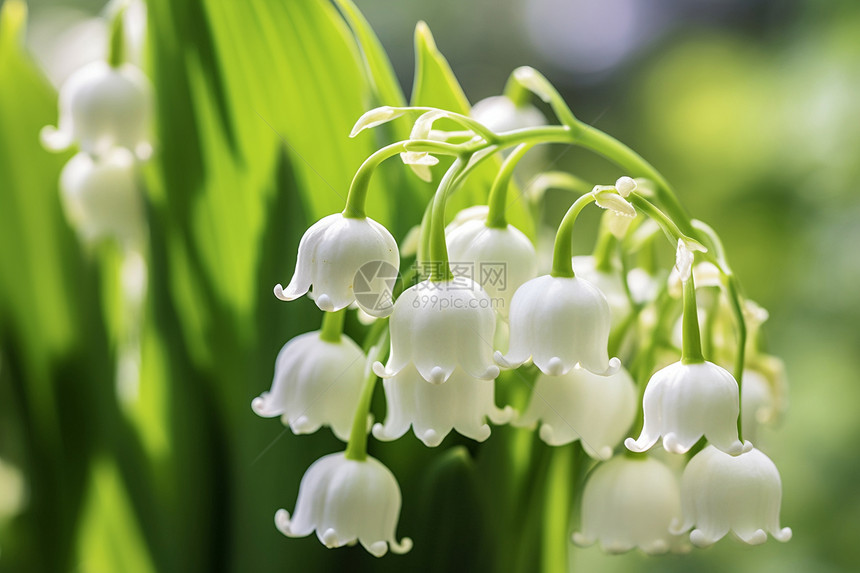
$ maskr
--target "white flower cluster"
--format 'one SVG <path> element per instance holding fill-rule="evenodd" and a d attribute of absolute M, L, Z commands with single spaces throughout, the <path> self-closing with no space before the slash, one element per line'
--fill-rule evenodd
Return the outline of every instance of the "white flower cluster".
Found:
<path fill-rule="evenodd" d="M 66 217 L 84 242 L 90 243 L 107 238 L 114 239 L 124 247 L 139 250 L 145 234 L 144 208 L 137 172 L 138 161 L 147 159 L 152 151 L 149 134 L 152 117 L 152 96 L 150 82 L 140 69 L 130 63 L 112 65 L 105 61 L 95 61 L 75 71 L 62 85 L 59 95 L 59 127 L 47 126 L 41 132 L 43 146 L 57 152 L 72 148 L 78 151 L 63 168 L 60 179 L 61 198 Z"/>
<path fill-rule="evenodd" d="M 397 296 L 400 253 L 392 233 L 358 209 L 325 217 L 310 227 L 299 243 L 295 272 L 287 287 L 275 286 L 275 296 L 288 302 L 307 294 L 328 314 L 355 307 L 376 322 L 370 331 L 391 334 L 387 359 L 365 354 L 351 338 L 324 329 L 289 340 L 278 355 L 272 387 L 252 402 L 253 411 L 264 417 L 279 416 L 297 435 L 328 426 L 347 446 L 345 453 L 327 455 L 310 466 L 302 481 L 294 516 L 281 509 L 276 516 L 277 527 L 288 537 L 313 533 L 329 548 L 359 541 L 372 555 L 408 551 L 412 542 L 394 540 L 401 499 L 398 484 L 389 470 L 355 443 L 366 443 L 367 429 L 380 441 L 396 440 L 411 430 L 426 447 L 438 447 L 452 431 L 479 442 L 491 437 L 491 423 L 534 429 L 549 447 L 578 442 L 595 464 L 583 491 L 581 530 L 572 537 L 580 545 L 595 543 L 612 553 L 638 548 L 652 554 L 712 544 L 730 532 L 749 544 L 762 543 L 769 533 L 782 542 L 790 539 L 791 529 L 779 527 L 781 480 L 772 460 L 738 435 L 742 396 L 747 437 L 755 434 L 755 426 L 775 418 L 781 391 L 766 372 L 752 373 L 764 359 L 760 352 L 746 361 L 751 382 L 742 395 L 737 381 L 726 368 L 702 358 L 694 285 L 696 251 L 706 251 L 696 240 L 679 236 L 676 269 L 672 277 L 639 269 L 627 273 L 607 257 L 571 257 L 560 228 L 551 273 L 538 276 L 536 250 L 528 236 L 510 224 L 498 224 L 487 207 L 472 207 L 457 215 L 447 228 L 434 224 L 449 259 L 441 262 L 443 270 L 417 279 Z M 617 218 L 638 218 L 636 204 L 651 205 L 637 193 L 637 181 L 624 176 L 611 186 L 597 186 L 571 207 L 593 202 L 605 210 L 612 242 L 647 228 L 634 222 L 619 226 Z M 502 371 L 523 368 L 510 377 L 534 384 L 530 401 L 521 411 L 496 404 L 496 382 Z M 719 312 L 707 334 L 719 351 L 718 361 L 728 365 L 732 338 L 720 329 L 727 308 L 711 305 L 707 311 Z M 366 423 L 375 377 L 382 377 L 387 411 L 383 422 Z M 679 289 L 685 292 L 681 360 L 670 341 Z M 405 112 L 385 107 L 363 116 L 355 132 L 399 116 Z M 647 453 L 659 440 L 668 454 L 690 457 L 682 476 L 663 458 Z M 641 427 L 639 439 L 627 437 L 636 420 L 641 396 Z M 721 285 L 723 270 L 717 269 L 717 282 L 703 281 L 702 290 Z M 678 233 L 672 222 L 660 221 L 666 231 Z M 429 111 L 420 122 L 443 116 Z M 419 139 L 432 136 L 425 125 Z M 622 440 L 629 451 L 619 453 Z"/>

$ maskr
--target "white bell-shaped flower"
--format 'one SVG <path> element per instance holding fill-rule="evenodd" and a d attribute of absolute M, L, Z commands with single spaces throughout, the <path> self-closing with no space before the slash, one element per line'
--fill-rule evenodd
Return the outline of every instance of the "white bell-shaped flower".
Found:
<path fill-rule="evenodd" d="M 151 150 L 148 133 L 152 112 L 152 91 L 148 79 L 138 68 L 130 64 L 113 67 L 101 60 L 84 66 L 69 77 L 60 90 L 59 97 L 59 128 L 47 127 L 42 130 L 42 142 L 48 149 L 63 150 L 76 143 L 83 152 L 100 155 L 115 147 L 123 147 L 135 153 L 141 158 L 146 158 Z"/>
<path fill-rule="evenodd" d="M 632 309 L 625 289 L 624 281 L 620 272 L 614 271 L 604 271 L 596 268 L 596 262 L 593 256 L 577 256 L 572 258 L 572 265 L 577 277 L 584 279 L 599 289 L 605 296 L 610 309 L 612 326 L 619 325 Z"/>
<path fill-rule="evenodd" d="M 739 398 L 738 385 L 733 376 L 723 368 L 711 362 L 687 364 L 676 362 L 656 372 L 649 381 L 643 395 L 644 423 L 642 431 L 638 439 L 627 438 L 624 445 L 633 452 L 643 452 L 651 448 L 662 435 L 665 451 L 684 455 L 704 435 L 707 440 L 725 452 L 736 455 L 753 447 L 749 441 L 743 443 L 738 439 L 737 422 L 739 411 Z"/>
<path fill-rule="evenodd" d="M 486 225 L 486 218 L 468 220 L 446 230 L 446 240 L 452 271 L 457 275 L 469 277 L 480 284 L 495 303 L 494 308 L 504 317 L 508 316 L 511 300 L 516 290 L 523 284 L 535 276 L 537 269 L 537 259 L 535 249 L 531 242 L 521 231 L 510 225 L 503 229 L 491 228 Z"/>
<path fill-rule="evenodd" d="M 71 158 L 64 167 L 60 176 L 60 185 L 62 204 L 68 220 L 86 243 L 108 237 L 115 238 L 125 246 L 138 246 L 143 237 L 145 225 L 143 203 L 138 185 L 134 156 L 123 148 L 114 148 L 108 153 L 98 157 L 82 152 Z"/>
<path fill-rule="evenodd" d="M 395 533 L 401 506 L 401 494 L 399 486 L 392 472 L 376 459 L 369 457 L 361 461 L 346 458 L 344 453 L 333 453 L 320 458 L 310 466 L 301 480 L 295 511 L 293 517 L 284 509 L 278 510 L 275 516 L 276 527 L 287 537 L 304 537 L 315 531 L 320 541 L 329 549 L 359 542 L 372 556 L 381 557 L 390 549 L 394 553 L 406 553 L 412 548 L 412 541 L 408 537 L 396 542 Z"/>
<path fill-rule="evenodd" d="M 672 527 L 673 533 L 683 533 L 695 527 L 690 534 L 690 541 L 697 546 L 708 546 L 721 539 L 730 531 L 739 539 L 751 545 L 765 543 L 768 533 L 781 542 L 789 541 L 793 533 L 789 527 L 781 528 L 779 522 L 782 487 L 779 472 L 770 458 L 755 448 L 736 456 L 729 455 L 712 446 L 708 446 L 692 458 L 684 471 L 681 482 L 683 521 L 679 520 Z"/>
<path fill-rule="evenodd" d="M 366 358 L 360 347 L 346 335 L 341 335 L 340 342 L 330 342 L 321 338 L 319 330 L 297 336 L 286 343 L 280 351 L 276 360 L 274 377 L 271 388 L 252 401 L 252 408 L 259 416 L 268 418 L 280 416 L 284 425 L 288 425 L 295 434 L 313 433 L 324 425 L 330 426 L 334 434 L 344 442 L 348 441 L 356 406 L 359 400 L 363 383 Z"/>
<path fill-rule="evenodd" d="M 409 366 L 392 378 L 384 379 L 385 399 L 388 409 L 384 424 L 373 424 L 373 434 L 376 439 L 386 442 L 398 439 L 412 427 L 416 437 L 430 448 L 438 446 L 452 430 L 481 443 L 490 437 L 490 427 L 487 423 L 487 417 L 494 424 L 507 424 L 515 414 L 510 406 L 498 408 L 495 401 L 495 384 L 493 380 L 483 380 L 470 376 L 457 368 L 445 384 L 428 384 L 413 366 Z"/>
<path fill-rule="evenodd" d="M 539 369 L 546 374 L 559 375 L 567 373 L 578 363 L 591 372 L 602 375 L 609 375 L 620 367 L 620 361 L 616 358 L 609 359 L 607 348 L 610 329 L 610 310 L 605 296 L 594 286 L 582 278 L 568 278 L 545 275 L 528 281 L 517 290 L 511 302 L 510 320 L 510 342 L 508 354 L 504 356 L 499 352 L 494 353 L 496 362 L 506 368 L 516 368 L 531 358 Z"/>
<path fill-rule="evenodd" d="M 645 417 L 645 421 L 639 439 L 627 438 L 624 443 L 632 452 L 643 452 L 649 449 L 663 436 L 663 447 L 668 453 L 685 454 L 704 436 L 711 443 L 725 452 L 735 455 L 752 448 L 752 443 L 738 441 L 738 384 L 727 370 L 711 362 L 702 362 L 695 364 L 675 363 L 655 372 L 648 382 L 642 401 Z"/>
<path fill-rule="evenodd" d="M 518 106 L 509 98 L 503 95 L 499 95 L 486 98 L 476 103 L 469 112 L 471 116 L 496 133 L 545 125 L 547 121 L 541 111 L 531 104 L 526 104 Z"/>
<path fill-rule="evenodd" d="M 373 365 L 374 372 L 382 378 L 393 377 L 412 364 L 426 381 L 436 384 L 446 382 L 458 366 L 471 377 L 492 381 L 499 375 L 499 368 L 492 363 L 493 339 L 495 331 L 496 317 L 490 298 L 478 284 L 466 277 L 457 277 L 451 280 L 439 282 L 425 280 L 409 288 L 397 299 L 390 319 L 391 349 L 389 358 L 385 368 L 378 362 Z"/>
<path fill-rule="evenodd" d="M 669 526 L 681 516 L 681 500 L 678 481 L 675 475 L 666 465 L 651 457 L 633 458 L 617 456 L 607 462 L 600 464 L 590 475 L 583 491 L 581 531 L 573 534 L 573 541 L 579 545 L 588 546 L 598 541 L 602 549 L 609 553 L 621 553 L 637 548 L 649 554 L 665 553 L 670 550 L 681 551 L 686 549 L 683 536 L 670 534 Z"/>
<path fill-rule="evenodd" d="M 538 375 L 529 404 L 524 413 L 513 424 L 517 426 L 532 427 L 541 422 L 539 434 L 542 440 L 551 446 L 559 446 L 580 439 L 584 449 L 592 458 L 607 460 L 612 457 L 613 448 L 623 439 L 634 420 L 636 413 L 637 390 L 633 379 L 623 367 L 609 377 L 596 375 L 582 368 L 576 367 L 563 376 Z"/>
<path fill-rule="evenodd" d="M 345 308 L 354 302 L 367 313 L 376 317 L 388 316 L 392 310 L 392 292 L 399 270 L 399 255 L 397 243 L 389 231 L 379 223 L 369 218 L 348 218 L 339 213 L 324 217 L 309 228 L 300 241 L 294 276 L 285 289 L 279 283 L 273 291 L 280 300 L 290 301 L 305 295 L 313 285 L 312 297 L 320 309 L 331 312 Z"/>

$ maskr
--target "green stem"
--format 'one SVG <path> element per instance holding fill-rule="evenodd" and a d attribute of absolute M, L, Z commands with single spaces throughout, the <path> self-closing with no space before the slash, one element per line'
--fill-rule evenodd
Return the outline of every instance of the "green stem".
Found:
<path fill-rule="evenodd" d="M 681 361 L 684 364 L 699 364 L 705 361 L 703 357 L 697 307 L 694 281 L 692 271 L 689 278 L 683 282 L 683 339 Z"/>
<path fill-rule="evenodd" d="M 433 209 L 431 217 L 430 244 L 429 246 L 431 269 L 429 280 L 435 282 L 444 282 L 453 279 L 453 274 L 449 265 L 448 254 L 445 236 L 445 207 L 449 191 L 453 189 L 453 184 L 459 174 L 468 163 L 469 156 L 459 156 L 445 174 L 440 182 L 433 200 Z"/>
<path fill-rule="evenodd" d="M 564 172 L 553 171 L 544 173 L 535 178 L 528 190 L 529 197 L 541 197 L 548 189 L 557 189 L 572 192 L 580 195 L 591 191 L 595 186 L 574 175 Z"/>
<path fill-rule="evenodd" d="M 511 80 L 521 84 L 523 88 L 533 92 L 550 105 L 560 122 L 576 134 L 585 125 L 578 121 L 564 99 L 551 83 L 541 74 L 532 68 L 523 67 L 515 70 L 511 76 Z"/>
<path fill-rule="evenodd" d="M 368 157 L 356 172 L 351 183 L 343 213 L 343 217 L 361 219 L 366 217 L 365 210 L 366 198 L 371 178 L 377 167 L 385 160 L 406 151 L 423 151 L 447 155 L 458 155 L 462 146 L 429 140 L 405 140 L 390 144 L 378 150 Z"/>
<path fill-rule="evenodd" d="M 507 80 L 504 91 L 504 95 L 517 107 L 523 107 L 530 103 L 531 94 L 512 74 Z"/>
<path fill-rule="evenodd" d="M 734 369 L 734 375 L 738 385 L 739 393 L 739 398 L 741 395 L 745 362 L 746 343 L 747 335 L 747 328 L 745 319 L 743 315 L 742 297 L 737 279 L 734 275 L 729 275 L 727 288 L 729 297 L 730 305 L 734 314 L 737 328 L 737 343 L 738 347 Z M 737 423 L 739 440 L 743 441 L 742 424 L 742 400 L 739 399 L 739 413 Z"/>
<path fill-rule="evenodd" d="M 607 218 L 613 216 L 613 213 L 607 211 L 602 217 L 597 241 L 593 253 L 594 262 L 596 271 L 607 273 L 613 272 L 613 265 L 612 263 L 613 255 L 617 241 L 615 237 L 609 229 Z"/>
<path fill-rule="evenodd" d="M 672 246 L 676 248 L 678 239 L 691 240 L 689 236 L 682 231 L 672 218 L 671 218 L 649 201 L 637 193 L 633 193 L 628 198 L 629 201 L 657 223 L 661 227 Z"/>
<path fill-rule="evenodd" d="M 125 7 L 121 7 L 116 13 L 111 21 L 108 58 L 108 62 L 111 67 L 116 68 L 120 67 L 125 60 L 124 16 L 125 11 Z"/>
<path fill-rule="evenodd" d="M 338 311 L 330 312 L 324 312 L 320 334 L 320 339 L 327 342 L 334 343 L 339 343 L 341 339 L 346 312 L 345 308 Z"/>
<path fill-rule="evenodd" d="M 542 549 L 541 569 L 547 573 L 567 571 L 567 563 L 569 540 L 568 534 L 571 509 L 571 483 L 574 479 L 573 450 L 579 445 L 574 443 L 554 448 L 551 453 L 545 486 L 543 528 L 541 537 Z"/>
<path fill-rule="evenodd" d="M 554 277 L 573 278 L 575 276 L 572 264 L 572 236 L 574 223 L 577 217 L 584 207 L 596 199 L 591 193 L 580 196 L 571 206 L 560 223 L 555 239 L 553 255 L 553 261 L 551 275 Z"/>
<path fill-rule="evenodd" d="M 524 143 L 518 146 L 504 161 L 499 172 L 496 177 L 491 188 L 488 199 L 488 204 L 489 210 L 486 225 L 490 228 L 506 229 L 507 225 L 506 212 L 507 200 L 507 191 L 516 166 L 526 153 L 532 148 L 534 144 Z"/>
<path fill-rule="evenodd" d="M 368 373 L 359 400 L 345 452 L 345 457 L 350 460 L 363 461 L 367 458 L 367 421 L 377 377 L 371 368 L 367 368 Z M 381 335 L 379 342 L 371 348 L 371 355 L 367 357 L 370 363 L 383 360 L 388 351 L 388 338 L 389 332 L 388 328 L 381 328 L 377 330 Z M 387 319 L 380 319 L 376 324 L 387 326 Z"/>

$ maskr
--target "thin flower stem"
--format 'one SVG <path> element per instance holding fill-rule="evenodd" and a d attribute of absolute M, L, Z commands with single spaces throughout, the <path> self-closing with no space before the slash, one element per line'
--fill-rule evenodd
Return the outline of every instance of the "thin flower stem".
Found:
<path fill-rule="evenodd" d="M 515 76 L 512 74 L 507 81 L 504 90 L 504 96 L 508 98 L 513 103 L 515 107 L 522 107 L 528 104 L 531 96 L 530 91 L 525 88 L 520 82 L 516 80 Z"/>
<path fill-rule="evenodd" d="M 126 7 L 122 6 L 113 17 L 110 26 L 109 50 L 108 55 L 108 62 L 111 67 L 116 68 L 120 67 L 125 61 L 124 12 Z"/>
<path fill-rule="evenodd" d="M 554 448 L 551 452 L 545 487 L 543 526 L 541 538 L 542 547 L 541 569 L 547 573 L 551 573 L 568 570 L 567 561 L 569 540 L 566 534 L 570 518 L 572 498 L 570 485 L 575 478 L 573 463 L 573 451 L 579 444 L 573 443 Z"/>
<path fill-rule="evenodd" d="M 599 227 L 598 236 L 593 253 L 595 268 L 598 271 L 608 273 L 613 271 L 612 259 L 617 243 L 617 239 L 609 229 L 608 218 L 614 216 L 611 211 L 606 211 L 601 219 L 601 223 Z M 626 284 L 626 277 L 624 281 Z"/>
<path fill-rule="evenodd" d="M 586 194 L 581 196 L 573 203 L 564 216 L 559 226 L 554 243 L 553 260 L 551 275 L 554 277 L 571 278 L 575 276 L 572 264 L 572 236 L 575 220 L 583 208 L 595 200 L 594 194 Z"/>
<path fill-rule="evenodd" d="M 739 397 L 742 395 L 743 374 L 745 365 L 745 357 L 747 334 L 747 325 L 743 314 L 742 299 L 740 292 L 740 288 L 736 277 L 733 274 L 728 276 L 727 290 L 731 308 L 735 317 L 737 330 L 737 351 L 734 369 L 734 375 L 738 385 Z M 737 423 L 739 440 L 743 441 L 742 424 L 742 400 L 739 399 L 739 413 Z"/>
<path fill-rule="evenodd" d="M 506 210 L 507 204 L 507 192 L 516 166 L 523 157 L 534 145 L 529 143 L 522 143 L 505 159 L 494 181 L 489 194 L 488 201 L 489 210 L 486 225 L 490 228 L 506 229 L 507 225 Z"/>
<path fill-rule="evenodd" d="M 672 218 L 671 218 L 649 201 L 637 193 L 632 193 L 628 199 L 638 208 L 657 223 L 661 227 L 670 243 L 673 247 L 677 246 L 678 239 L 683 239 L 690 242 L 692 237 L 686 236 Z"/>
<path fill-rule="evenodd" d="M 343 330 L 346 308 L 332 312 L 324 312 L 320 334 L 320 339 L 327 342 L 336 343 L 340 342 Z"/>
<path fill-rule="evenodd" d="M 694 281 L 692 271 L 689 278 L 683 282 L 683 316 L 682 320 L 683 336 L 681 362 L 684 364 L 698 364 L 705 362 L 702 351 L 700 330 L 698 320 L 698 313 Z"/>
<path fill-rule="evenodd" d="M 445 234 L 445 208 L 448 194 L 453 188 L 453 184 L 459 174 L 468 163 L 469 155 L 458 157 L 445 174 L 441 180 L 433 200 L 433 211 L 431 215 L 430 246 L 430 255 L 431 269 L 429 280 L 435 282 L 442 282 L 451 280 L 453 276 L 449 263 Z"/>
<path fill-rule="evenodd" d="M 367 374 L 358 403 L 345 453 L 345 458 L 357 461 L 364 461 L 367 457 L 367 421 L 373 394 L 377 380 L 377 376 L 369 366 L 366 370 Z M 383 325 L 368 335 L 368 339 L 374 336 L 381 336 L 376 344 L 370 349 L 368 357 L 368 364 L 384 360 L 388 350 L 389 330 L 387 326 L 388 319 L 380 319 L 375 325 Z"/>

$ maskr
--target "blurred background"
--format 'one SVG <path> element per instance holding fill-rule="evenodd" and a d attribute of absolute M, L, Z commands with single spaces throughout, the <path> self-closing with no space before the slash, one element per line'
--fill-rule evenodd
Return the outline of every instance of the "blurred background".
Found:
<path fill-rule="evenodd" d="M 346 140 L 352 122 L 379 99 L 357 58 L 357 45 L 336 11 L 323 0 L 234 3 L 147 1 L 149 30 L 130 42 L 157 91 L 157 156 L 144 170 L 150 226 L 149 289 L 140 336 L 139 387 L 128 401 L 115 390 L 119 318 L 116 248 L 81 248 L 60 210 L 56 182 L 67 155 L 50 155 L 37 142 L 41 125 L 56 125 L 56 88 L 78 66 L 104 55 L 107 36 L 102 2 L 33 1 L 22 51 L 6 17 L 0 34 L 0 571 L 271 571 L 351 568 L 370 570 L 509 570 L 489 557 L 516 538 L 482 530 L 481 509 L 469 493 L 473 478 L 484 480 L 511 429 L 494 429 L 473 474 L 409 438 L 370 449 L 391 468 L 402 485 L 404 504 L 399 532 L 416 540 L 412 555 L 375 560 L 356 548 L 326 551 L 316 539 L 285 540 L 271 524 L 275 508 L 292 509 L 301 475 L 313 460 L 340 447 L 327 430 L 299 438 L 250 412 L 250 399 L 269 387 L 276 350 L 290 337 L 318 326 L 318 315 L 310 300 L 280 305 L 271 297 L 271 286 L 290 277 L 298 240 L 309 223 L 343 204 L 328 186 L 345 192 L 354 169 L 378 144 L 371 136 Z M 787 363 L 791 406 L 782 426 L 762 438 L 783 479 L 782 523 L 795 531 L 792 541 L 749 548 L 729 539 L 682 557 L 607 556 L 595 548 L 571 548 L 574 571 L 854 571 L 860 561 L 860 491 L 858 477 L 860 334 L 860 196 L 854 184 L 860 177 L 860 3 L 850 0 L 477 0 L 472 2 L 355 0 L 386 49 L 407 98 L 412 88 L 414 25 L 424 19 L 471 102 L 502 92 L 508 73 L 521 64 L 538 68 L 562 91 L 577 116 L 629 144 L 667 176 L 690 211 L 716 228 L 748 296 L 769 310 L 768 349 Z M 392 226 L 399 240 L 421 214 L 413 200 L 429 192 L 412 184 L 407 196 L 385 201 L 382 189 L 373 190 L 370 214 Z M 594 181 L 614 181 L 618 170 L 586 152 L 553 150 L 546 162 Z M 383 181 L 395 196 L 400 175 L 390 168 Z M 464 445 L 477 455 L 475 445 L 449 438 L 445 446 Z M 351 321 L 346 329 L 359 337 L 363 326 Z M 501 493 L 491 504 L 512 504 Z"/>

